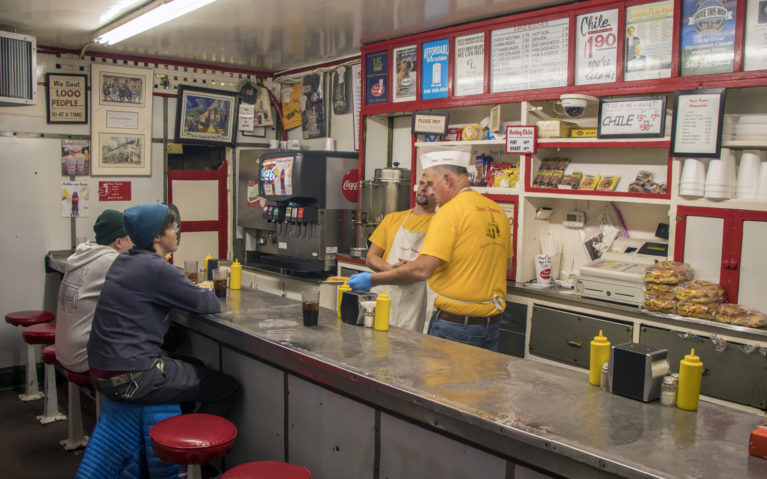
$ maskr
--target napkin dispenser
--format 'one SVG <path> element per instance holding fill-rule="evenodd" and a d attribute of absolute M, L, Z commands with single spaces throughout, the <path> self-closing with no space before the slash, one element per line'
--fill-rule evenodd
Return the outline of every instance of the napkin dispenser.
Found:
<path fill-rule="evenodd" d="M 663 378 L 670 370 L 669 354 L 667 349 L 659 349 L 636 343 L 626 343 L 613 346 L 610 351 L 609 364 L 610 388 L 613 393 L 647 402 L 658 399 Z"/>
<path fill-rule="evenodd" d="M 361 291 L 345 291 L 342 296 L 341 305 L 341 318 L 344 323 L 356 325 L 361 325 L 364 323 L 364 319 L 363 315 L 359 314 L 361 309 L 360 300 L 360 295 L 367 294 L 367 292 Z"/>

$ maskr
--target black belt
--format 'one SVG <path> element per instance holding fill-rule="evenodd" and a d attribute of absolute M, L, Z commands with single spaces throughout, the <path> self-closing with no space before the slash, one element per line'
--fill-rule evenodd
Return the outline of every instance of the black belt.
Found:
<path fill-rule="evenodd" d="M 156 367 L 161 371 L 164 372 L 164 364 L 163 360 L 158 358 L 148 370 L 131 372 L 117 375 L 106 378 L 91 377 L 92 381 L 96 387 L 102 389 L 115 388 L 131 382 L 138 378 L 144 373 Z"/>
<path fill-rule="evenodd" d="M 498 321 L 499 321 L 500 315 L 476 317 L 476 316 L 458 315 L 440 310 L 438 312 L 437 318 L 451 322 L 467 325 L 481 325 L 488 326 Z"/>

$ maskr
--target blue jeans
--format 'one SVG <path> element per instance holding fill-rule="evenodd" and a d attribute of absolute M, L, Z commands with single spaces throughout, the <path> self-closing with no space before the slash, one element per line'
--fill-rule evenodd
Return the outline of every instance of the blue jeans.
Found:
<path fill-rule="evenodd" d="M 488 325 L 474 325 L 457 323 L 438 318 L 440 311 L 436 310 L 433 315 L 428 330 L 428 334 L 434 336 L 452 340 L 494 351 L 498 351 L 500 321 L 496 321 L 492 324 Z"/>

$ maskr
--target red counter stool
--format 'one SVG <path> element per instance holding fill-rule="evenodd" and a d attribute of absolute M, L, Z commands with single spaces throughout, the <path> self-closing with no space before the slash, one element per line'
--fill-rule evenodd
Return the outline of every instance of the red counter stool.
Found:
<path fill-rule="evenodd" d="M 68 427 L 68 435 L 66 439 L 59 441 L 60 445 L 67 451 L 75 450 L 87 446 L 89 438 L 84 432 L 82 417 L 80 398 L 80 387 L 90 387 L 92 383 L 89 373 L 78 373 L 65 368 L 65 372 L 68 382 L 68 414 L 69 418 Z M 97 417 L 100 407 L 100 396 L 96 392 L 96 397 Z"/>
<path fill-rule="evenodd" d="M 258 461 L 242 464 L 231 469 L 222 475 L 220 479 L 312 479 L 312 474 L 306 467 L 281 462 L 269 461 Z"/>
<path fill-rule="evenodd" d="M 49 358 L 54 364 L 45 364 L 45 390 L 44 395 L 46 398 L 44 405 L 44 414 L 36 418 L 43 424 L 45 424 L 66 418 L 58 415 L 57 393 L 55 385 L 55 352 Z M 53 345 L 55 342 L 55 332 L 56 324 L 51 322 L 32 325 L 25 327 L 22 332 L 25 341 L 29 347 L 33 347 L 38 344 L 43 345 Z M 55 412 L 48 416 L 48 411 L 55 407 Z M 54 384 L 49 390 L 50 383 Z M 47 395 L 52 395 L 52 399 Z"/>
<path fill-rule="evenodd" d="M 201 479 L 201 470 L 200 466 L 211 462 L 228 453 L 231 449 L 237 434 L 237 427 L 228 420 L 218 416 L 200 413 L 194 414 L 185 414 L 169 418 L 159 422 L 152 426 L 149 432 L 153 450 L 158 458 L 169 463 L 188 466 L 187 479 Z"/>
<path fill-rule="evenodd" d="M 59 364 L 56 358 L 55 345 L 51 344 L 43 349 L 42 354 L 45 369 L 44 380 L 44 393 L 43 414 L 35 417 L 42 425 L 61 420 L 66 420 L 67 416 L 61 413 L 59 409 L 56 381 L 56 373 L 55 366 Z M 49 326 L 47 324 L 38 326 Z M 55 328 L 54 330 L 54 341 L 55 339 Z"/>
<path fill-rule="evenodd" d="M 34 345 L 27 344 L 27 348 L 25 393 L 18 396 L 23 401 L 29 401 L 42 398 L 43 394 L 39 390 L 36 366 L 35 350 Z M 26 310 L 8 313 L 5 317 L 6 322 L 12 325 L 26 327 L 37 324 L 52 322 L 55 316 L 50 312 L 39 310 Z"/>

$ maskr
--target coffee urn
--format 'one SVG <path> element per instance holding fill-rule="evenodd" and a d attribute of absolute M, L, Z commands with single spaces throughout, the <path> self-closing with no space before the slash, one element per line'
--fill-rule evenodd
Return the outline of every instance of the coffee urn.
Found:
<path fill-rule="evenodd" d="M 359 226 L 358 245 L 367 247 L 367 240 L 386 214 L 397 211 L 409 209 L 410 205 L 410 170 L 399 168 L 399 163 L 394 162 L 394 167 L 375 169 L 373 180 L 361 181 L 359 198 L 360 204 L 360 214 L 355 223 Z"/>

